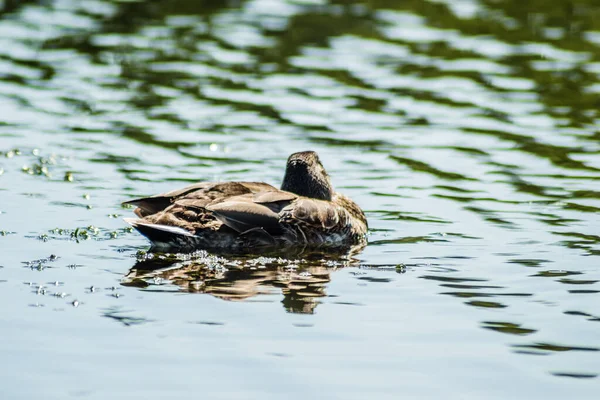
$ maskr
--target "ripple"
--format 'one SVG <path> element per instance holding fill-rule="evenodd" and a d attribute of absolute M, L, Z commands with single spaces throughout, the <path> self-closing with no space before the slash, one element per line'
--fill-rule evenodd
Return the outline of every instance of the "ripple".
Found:
<path fill-rule="evenodd" d="M 457 292 L 443 292 L 439 294 L 449 295 L 460 298 L 466 298 L 487 297 L 529 297 L 534 295 L 530 293 L 486 293 L 476 292 L 461 291 Z"/>
<path fill-rule="evenodd" d="M 391 159 L 401 164 L 406 166 L 412 170 L 422 172 L 428 173 L 445 180 L 455 181 L 458 180 L 475 180 L 473 179 L 458 173 L 444 171 L 436 168 L 426 163 L 419 161 L 407 158 L 396 156 L 390 156 Z"/>
<path fill-rule="evenodd" d="M 118 322 L 128 327 L 133 326 L 145 324 L 153 321 L 143 317 L 137 317 L 129 315 L 124 315 L 132 312 L 128 311 L 122 309 L 118 307 L 112 307 L 107 309 L 103 312 L 103 316 Z"/>
<path fill-rule="evenodd" d="M 588 379 L 597 378 L 599 374 L 589 373 L 565 372 L 552 372 L 552 375 L 559 377 L 563 377 L 579 379 Z"/>
<path fill-rule="evenodd" d="M 600 322 L 600 317 L 597 317 L 587 313 L 579 311 L 565 311 L 564 314 L 569 315 L 582 316 L 587 317 L 587 320 L 590 321 L 596 322 Z"/>
<path fill-rule="evenodd" d="M 231 301 L 247 301 L 256 296 L 268 295 L 280 290 L 283 296 L 282 304 L 289 313 L 313 313 L 319 303 L 316 299 L 326 296 L 326 287 L 330 280 L 331 267 L 336 265 L 342 267 L 345 263 L 339 264 L 333 260 L 328 263 L 324 260 L 307 261 L 303 260 L 299 261 L 263 257 L 255 259 L 227 259 L 206 254 L 194 255 L 190 261 L 179 261 L 175 258 L 169 257 L 149 258 L 137 263 L 122 281 L 121 285 L 136 287 L 148 292 L 160 293 L 158 292 L 170 293 L 174 291 L 183 291 L 193 293 L 206 293 L 221 299 Z M 372 282 L 386 282 L 390 280 L 373 277 L 366 280 Z"/>
<path fill-rule="evenodd" d="M 542 271 L 530 276 L 539 277 L 551 277 L 549 278 L 558 277 L 569 276 L 574 275 L 578 275 L 582 274 L 582 272 L 576 271 L 554 270 L 545 270 L 547 271 Z"/>
<path fill-rule="evenodd" d="M 526 344 L 514 345 L 511 347 L 518 349 L 528 349 L 537 350 L 545 352 L 573 352 L 571 351 L 580 352 L 596 352 L 600 351 L 600 348 L 592 347 L 573 346 L 563 345 L 548 343 L 536 343 L 532 344 Z"/>
<path fill-rule="evenodd" d="M 466 302 L 466 304 L 477 307 L 482 308 L 496 309 L 500 309 L 508 307 L 508 306 L 501 303 L 488 301 L 468 301 L 470 302 Z"/>
<path fill-rule="evenodd" d="M 128 2 L 54 0 L 44 3 L 9 1 L 0 6 L 0 137 L 2 276 L 10 366 L 29 365 L 28 376 L 41 377 L 36 363 L 22 363 L 32 346 L 26 338 L 42 335 L 50 345 L 34 353 L 41 360 L 70 360 L 64 349 L 105 358 L 84 343 L 110 341 L 132 357 L 112 369 L 126 368 L 134 381 L 146 370 L 135 367 L 136 357 L 144 357 L 139 338 L 158 329 L 163 345 L 152 349 L 157 359 L 176 359 L 184 368 L 189 358 L 210 366 L 215 387 L 243 361 L 230 345 L 257 350 L 263 357 L 292 355 L 279 345 L 295 348 L 326 368 L 331 360 L 364 357 L 352 344 L 365 341 L 369 332 L 380 332 L 368 355 L 380 368 L 354 362 L 338 362 L 339 373 L 365 378 L 347 387 L 373 392 L 383 380 L 395 388 L 391 375 L 404 359 L 419 359 L 412 372 L 430 377 L 434 366 L 474 364 L 483 358 L 460 351 L 468 336 L 481 328 L 495 332 L 477 346 L 533 355 L 567 354 L 572 363 L 547 370 L 535 360 L 507 355 L 505 375 L 481 369 L 502 384 L 517 381 L 524 392 L 568 389 L 574 398 L 591 395 L 583 380 L 598 377 L 584 362 L 598 347 L 556 344 L 586 339 L 598 318 L 593 308 L 598 296 L 600 145 L 598 101 L 600 70 L 596 4 L 582 0 L 570 11 L 550 2 L 384 2 L 328 1 Z M 357 259 L 237 260 L 209 257 L 132 259 L 147 243 L 124 229 L 119 202 L 135 195 L 162 192 L 183 182 L 245 180 L 279 182 L 286 157 L 292 150 L 318 150 L 335 186 L 368 210 L 371 243 Z M 65 343 L 46 320 L 53 310 L 63 310 L 59 325 L 94 340 Z M 104 327 L 107 318 L 138 330 L 137 341 Z M 549 373 L 549 386 L 510 372 L 520 370 Z M 432 332 L 430 318 L 442 310 L 447 321 Z M 196 339 L 199 328 L 210 346 L 181 346 Z M 268 363 L 253 363 L 260 376 L 273 375 Z M 535 334 L 546 340 L 507 345 L 506 337 L 525 341 Z M 431 351 L 441 338 L 455 353 Z M 341 387 L 328 382 L 322 394 L 328 398 Z M 227 320 L 227 336 L 211 335 L 221 323 Z M 398 352 L 397 339 L 409 340 L 421 338 Z M 304 378 L 322 384 L 324 378 L 308 371 Z M 423 385 L 431 396 L 440 397 L 433 385 Z M 490 397 L 499 396 L 481 375 Z M 38 384 L 24 397 L 39 397 Z M 327 356 L 310 351 L 327 346 Z M 34 301 L 24 296 L 54 296 Z M 165 377 L 174 374 L 166 362 Z M 199 382 L 211 393 L 211 382 Z"/>
<path fill-rule="evenodd" d="M 520 324 L 516 324 L 508 322 L 502 322 L 486 321 L 481 323 L 483 328 L 493 330 L 502 333 L 521 336 L 529 335 L 534 333 L 538 330 L 533 329 L 523 328 Z"/>

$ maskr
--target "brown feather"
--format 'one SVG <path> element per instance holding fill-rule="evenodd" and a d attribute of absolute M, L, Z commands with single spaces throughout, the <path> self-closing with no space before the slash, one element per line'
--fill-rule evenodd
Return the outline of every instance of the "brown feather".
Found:
<path fill-rule="evenodd" d="M 281 228 L 279 225 L 279 216 L 269 208 L 253 202 L 231 201 L 225 201 L 206 208 L 212 213 L 224 224 L 241 233 L 254 228 L 262 228 L 271 233 L 281 233 Z"/>
<path fill-rule="evenodd" d="M 154 196 L 124 202 L 138 206 L 135 212 L 141 219 L 129 222 L 152 241 L 154 245 L 164 249 L 191 250 L 202 248 L 210 250 L 233 252 L 253 252 L 265 248 L 280 249 L 298 246 L 305 248 L 359 248 L 366 243 L 367 222 L 363 212 L 352 200 L 334 191 L 328 177 L 315 152 L 303 152 L 290 155 L 281 191 L 266 183 L 256 182 L 203 182 Z M 171 229 L 166 227 L 181 228 L 185 231 Z"/>
<path fill-rule="evenodd" d="M 255 203 L 264 204 L 269 203 L 286 202 L 290 202 L 299 197 L 292 193 L 279 190 L 272 190 L 274 191 L 259 192 L 254 195 L 253 200 Z"/>

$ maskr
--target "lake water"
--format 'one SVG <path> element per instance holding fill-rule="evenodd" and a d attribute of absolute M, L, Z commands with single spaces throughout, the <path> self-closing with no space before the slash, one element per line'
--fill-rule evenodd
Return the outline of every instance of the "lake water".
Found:
<path fill-rule="evenodd" d="M 600 383 L 600 8 L 597 1 L 374 0 L 128 1 L 0 1 L 0 356 L 0 390 L 3 399 L 161 399 L 181 397 L 216 399 L 441 399 L 596 399 Z M 279 185 L 288 154 L 308 149 L 317 150 L 337 189 L 355 199 L 367 213 L 371 229 L 367 249 L 351 258 L 318 260 L 224 259 L 200 253 L 193 257 L 147 255 L 148 243 L 121 220 L 134 214 L 120 202 L 205 180 L 257 180 Z"/>

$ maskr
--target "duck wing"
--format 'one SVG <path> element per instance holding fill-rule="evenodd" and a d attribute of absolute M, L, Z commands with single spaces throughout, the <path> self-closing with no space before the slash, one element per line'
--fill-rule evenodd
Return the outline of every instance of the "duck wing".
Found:
<path fill-rule="evenodd" d="M 220 202 L 216 202 L 206 207 L 215 217 L 225 225 L 241 233 L 259 228 L 270 234 L 281 234 L 283 231 L 279 220 L 280 218 L 279 212 L 299 197 L 292 193 L 275 189 L 269 191 L 256 193 L 253 195 L 247 195 L 235 196 Z"/>
<path fill-rule="evenodd" d="M 285 202 L 290 202 L 299 197 L 293 193 L 280 190 L 272 190 L 270 191 L 264 191 L 256 193 L 253 197 L 253 202 L 267 206 L 271 206 L 278 203 Z"/>
<path fill-rule="evenodd" d="M 148 215 L 151 215 L 163 210 L 172 204 L 173 200 L 180 197 L 195 191 L 201 191 L 214 185 L 214 182 L 201 182 L 196 184 L 187 186 L 180 189 L 159 194 L 153 196 L 135 199 L 124 202 L 121 205 L 133 205 L 139 207 L 133 212 L 140 217 L 144 217 Z"/>
<path fill-rule="evenodd" d="M 295 194 L 274 189 L 270 191 L 218 198 L 208 201 L 206 197 L 194 199 L 189 196 L 175 201 L 172 208 L 183 208 L 188 213 L 195 213 L 199 215 L 212 216 L 226 226 L 241 234 L 245 232 L 259 228 L 270 234 L 282 234 L 282 228 L 279 221 L 279 212 L 293 201 L 299 197 Z"/>
<path fill-rule="evenodd" d="M 279 215 L 269 208 L 261 204 L 258 204 L 251 201 L 226 201 L 212 205 L 207 208 L 215 217 L 225 225 L 240 233 L 246 232 L 255 228 L 261 228 L 271 234 L 278 234 L 282 232 L 279 222 Z"/>
<path fill-rule="evenodd" d="M 348 221 L 348 215 L 346 211 L 334 203 L 327 201 L 309 198 L 300 198 L 283 209 L 280 214 L 281 221 L 290 224 L 302 225 L 310 229 L 321 231 L 335 230 L 336 228 L 340 228 L 346 225 Z"/>
<path fill-rule="evenodd" d="M 277 190 L 272 186 L 265 183 L 257 182 L 226 182 L 222 183 L 214 182 L 203 182 L 191 185 L 182 188 L 148 197 L 131 200 L 123 203 L 125 205 L 134 205 L 138 207 L 134 212 L 140 217 L 144 217 L 150 215 L 155 214 L 165 209 L 174 203 L 177 199 L 194 199 L 199 201 L 199 205 L 203 207 L 212 202 L 235 196 L 263 191 Z"/>

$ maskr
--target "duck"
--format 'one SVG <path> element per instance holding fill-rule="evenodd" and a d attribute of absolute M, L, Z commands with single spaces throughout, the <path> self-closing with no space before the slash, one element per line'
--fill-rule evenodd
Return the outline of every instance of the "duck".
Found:
<path fill-rule="evenodd" d="M 323 251 L 355 252 L 365 247 L 368 227 L 366 216 L 360 207 L 348 197 L 334 190 L 331 180 L 315 151 L 303 151 L 291 154 L 287 160 L 285 172 L 280 189 L 264 182 L 202 182 L 157 195 L 125 201 L 124 206 L 135 206 L 134 212 L 137 217 L 123 219 L 151 242 L 151 251 L 166 252 L 189 252 L 201 250 L 219 254 L 260 254 L 277 252 L 286 254 L 293 249 Z"/>

